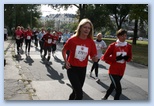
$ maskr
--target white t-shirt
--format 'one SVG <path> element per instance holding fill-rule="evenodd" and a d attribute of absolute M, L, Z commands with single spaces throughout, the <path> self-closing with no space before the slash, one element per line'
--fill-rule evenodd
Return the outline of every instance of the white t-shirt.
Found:
<path fill-rule="evenodd" d="M 100 42 L 96 40 L 94 41 L 97 49 L 97 57 L 100 59 L 102 55 L 102 51 L 103 49 L 101 48 L 106 48 L 107 47 L 106 43 L 102 40 Z"/>

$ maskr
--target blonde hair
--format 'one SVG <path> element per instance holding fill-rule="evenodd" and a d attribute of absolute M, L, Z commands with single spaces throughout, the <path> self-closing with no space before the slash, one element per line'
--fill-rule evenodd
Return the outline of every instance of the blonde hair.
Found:
<path fill-rule="evenodd" d="M 98 33 L 97 36 L 97 37 L 100 36 L 102 37 L 102 33 Z"/>
<path fill-rule="evenodd" d="M 88 23 L 90 24 L 91 28 L 89 35 L 86 37 L 93 39 L 93 33 L 94 31 L 92 22 L 88 19 L 87 18 L 83 18 L 85 19 L 82 19 L 78 25 L 78 26 L 76 30 L 76 32 L 74 36 L 80 36 L 80 30 L 82 26 Z"/>

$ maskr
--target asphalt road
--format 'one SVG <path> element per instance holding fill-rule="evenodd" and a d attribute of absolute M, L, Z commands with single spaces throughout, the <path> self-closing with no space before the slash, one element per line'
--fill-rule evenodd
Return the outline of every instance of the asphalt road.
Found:
<path fill-rule="evenodd" d="M 16 70 L 17 75 L 13 77 L 11 73 L 7 72 L 8 68 L 12 68 L 8 65 L 5 69 L 6 71 L 5 75 L 4 90 L 4 94 L 6 100 L 68 100 L 69 95 L 71 92 L 71 86 L 67 77 L 66 70 L 63 70 L 62 67 L 63 61 L 61 53 L 62 43 L 58 44 L 57 46 L 57 50 L 54 56 L 51 56 L 50 63 L 50 65 L 47 65 L 45 60 L 44 62 L 41 57 L 39 52 L 39 48 L 36 48 L 32 42 L 30 56 L 26 56 L 24 52 L 24 51 L 19 51 L 22 53 L 20 57 L 15 55 L 14 54 L 13 52 L 9 55 L 13 54 L 14 63 L 18 70 Z M 125 75 L 121 81 L 122 87 L 122 94 L 120 99 L 123 100 L 148 100 L 149 96 L 148 92 L 149 88 L 148 81 L 148 68 L 149 67 L 138 64 L 131 62 L 127 64 Z M 93 62 L 89 60 L 87 68 L 87 71 L 85 83 L 83 88 L 84 94 L 84 100 L 101 100 L 101 97 L 104 96 L 106 91 L 110 84 L 110 80 L 108 74 L 107 75 L 107 70 L 110 66 L 102 61 L 99 62 L 99 73 L 98 77 L 100 78 L 100 82 L 96 82 L 94 72 L 92 73 L 93 77 L 89 77 L 89 72 L 91 68 Z M 108 100 L 113 100 L 114 92 L 111 95 Z M 10 51 L 15 51 L 16 54 L 16 48 L 15 50 L 13 45 Z M 13 89 L 14 93 L 9 93 L 9 89 Z M 24 50 L 25 46 L 24 44 L 23 49 Z M 15 85 L 17 86 L 19 87 L 15 87 Z M 7 63 L 10 64 L 12 63 Z M 10 79 L 15 79 L 13 80 Z M 13 84 L 12 86 L 10 85 Z"/>

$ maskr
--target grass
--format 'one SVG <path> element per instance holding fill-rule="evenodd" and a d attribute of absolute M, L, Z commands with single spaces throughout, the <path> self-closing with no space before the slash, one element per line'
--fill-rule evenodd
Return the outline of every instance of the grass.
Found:
<path fill-rule="evenodd" d="M 127 43 L 128 41 L 131 45 L 132 44 L 132 50 L 133 56 L 132 61 L 140 64 L 148 66 L 148 41 L 138 41 L 137 39 L 136 45 L 133 45 L 132 42 L 132 40 L 127 40 Z M 116 39 L 110 38 L 103 38 L 103 39 L 106 43 L 108 45 L 111 43 L 116 41 Z"/>

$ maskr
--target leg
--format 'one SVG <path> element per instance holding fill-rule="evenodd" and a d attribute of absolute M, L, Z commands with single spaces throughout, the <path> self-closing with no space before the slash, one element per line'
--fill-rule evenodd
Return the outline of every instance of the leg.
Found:
<path fill-rule="evenodd" d="M 19 56 L 19 50 L 20 44 L 20 40 L 16 40 L 17 48 L 17 53 Z"/>
<path fill-rule="evenodd" d="M 67 74 L 69 79 L 72 86 L 73 91 L 70 96 L 69 99 L 72 100 L 82 100 L 83 96 L 83 93 L 82 88 L 85 80 L 86 68 L 87 67 L 83 68 L 73 67 L 72 68 L 67 70 Z"/>
<path fill-rule="evenodd" d="M 51 60 L 50 59 L 51 51 L 51 46 L 49 46 L 48 48 L 47 46 L 48 56 L 47 61 Z"/>
<path fill-rule="evenodd" d="M 25 45 L 26 43 L 25 49 L 25 53 L 27 53 L 28 41 L 29 40 L 25 40 Z"/>
<path fill-rule="evenodd" d="M 44 53 L 43 58 L 44 60 L 47 54 L 47 47 L 44 47 Z"/>
<path fill-rule="evenodd" d="M 99 58 L 97 62 L 95 62 L 95 75 L 98 79 L 98 69 L 99 63 L 98 65 L 99 60 Z"/>
<path fill-rule="evenodd" d="M 114 83 L 114 81 L 111 74 L 109 74 L 109 75 L 111 82 L 110 86 L 107 91 L 104 97 L 103 98 L 103 99 L 107 99 L 111 93 L 112 93 L 115 88 Z"/>

